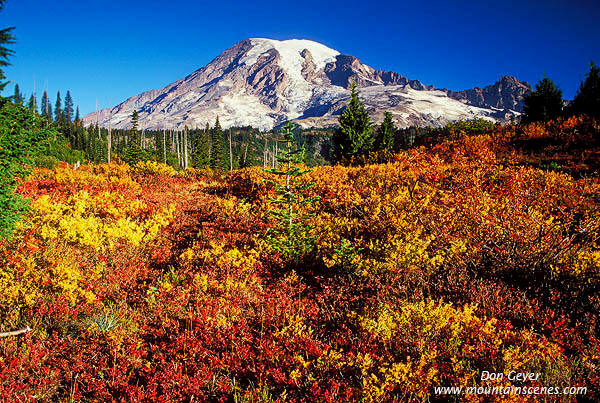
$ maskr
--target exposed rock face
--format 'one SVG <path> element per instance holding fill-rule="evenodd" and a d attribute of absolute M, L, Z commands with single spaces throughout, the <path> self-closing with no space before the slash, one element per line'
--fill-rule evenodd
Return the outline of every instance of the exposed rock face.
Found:
<path fill-rule="evenodd" d="M 532 87 L 526 82 L 522 82 L 511 76 L 502 76 L 499 81 L 492 85 L 487 86 L 483 88 L 478 87 L 471 89 L 456 92 L 448 90 L 448 96 L 470 105 L 481 107 L 489 107 L 519 111 L 523 111 L 523 98 L 528 92 L 532 91 Z"/>
<path fill-rule="evenodd" d="M 510 77 L 502 77 L 498 83 L 487 87 L 461 91 L 439 90 L 393 72 L 376 70 L 362 63 L 358 58 L 340 53 L 321 44 L 306 40 L 279 41 L 266 39 L 247 39 L 226 50 L 210 63 L 189 75 L 161 89 L 148 91 L 131 98 L 116 106 L 83 117 L 85 125 L 97 122 L 104 127 L 123 128 L 130 127 L 130 114 L 137 109 L 140 114 L 140 127 L 148 128 L 201 127 L 214 121 L 218 115 L 223 127 L 249 125 L 263 129 L 269 129 L 288 120 L 294 120 L 302 126 L 327 126 L 335 124 L 348 99 L 350 83 L 355 79 L 359 85 L 362 99 L 375 120 L 382 118 L 384 109 L 392 112 L 400 126 L 421 125 L 442 125 L 452 120 L 480 117 L 502 121 L 517 115 L 522 109 L 522 97 L 530 89 L 529 85 Z"/>

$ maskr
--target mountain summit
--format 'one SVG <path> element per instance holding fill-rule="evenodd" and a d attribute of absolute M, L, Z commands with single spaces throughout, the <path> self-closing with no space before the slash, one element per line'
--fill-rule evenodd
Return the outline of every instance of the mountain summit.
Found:
<path fill-rule="evenodd" d="M 522 111 L 523 96 L 532 88 L 527 84 L 507 75 L 491 86 L 458 91 L 439 89 L 405 77 L 398 73 L 372 69 L 355 57 L 343 54 L 322 44 L 308 40 L 294 39 L 281 41 L 261 38 L 251 38 L 240 42 L 225 51 L 207 65 L 187 76 L 161 89 L 148 91 L 130 98 L 116 106 L 87 115 L 82 119 L 86 125 L 97 122 L 103 127 L 125 128 L 130 126 L 130 115 L 135 110 L 139 111 L 140 128 L 156 128 L 199 127 L 215 120 L 218 114 L 223 127 L 248 125 L 264 129 L 270 129 L 290 119 L 305 127 L 331 126 L 335 124 L 349 97 L 349 85 L 354 79 L 358 82 L 363 100 L 369 112 L 376 120 L 380 120 L 385 110 L 390 111 L 400 127 L 415 125 L 441 126 L 452 120 L 482 117 L 493 121 L 504 121 L 516 116 Z"/>

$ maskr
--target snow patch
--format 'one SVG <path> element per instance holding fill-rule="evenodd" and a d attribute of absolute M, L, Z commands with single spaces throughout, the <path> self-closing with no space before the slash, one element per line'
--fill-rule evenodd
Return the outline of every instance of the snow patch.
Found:
<path fill-rule="evenodd" d="M 242 94 L 228 94 L 219 101 L 220 118 L 224 127 L 235 126 L 244 126 L 249 125 L 264 130 L 270 130 L 274 125 L 274 120 L 268 116 L 272 113 L 271 109 L 264 105 L 254 96 Z"/>
<path fill-rule="evenodd" d="M 336 50 L 332 49 L 322 44 L 308 40 L 294 39 L 281 41 L 262 38 L 251 38 L 250 40 L 253 46 L 247 53 L 240 63 L 250 66 L 256 63 L 259 57 L 271 49 L 275 49 L 281 55 L 280 66 L 285 70 L 291 72 L 295 71 L 300 72 L 302 69 L 302 64 L 304 60 L 300 53 L 306 48 L 312 54 L 313 62 L 318 70 L 324 69 L 327 63 L 335 61 L 336 56 L 341 53 Z"/>
<path fill-rule="evenodd" d="M 313 85 L 305 80 L 302 74 L 302 66 L 305 60 L 300 53 L 305 49 L 310 52 L 317 71 L 324 69 L 326 64 L 334 61 L 339 52 L 326 46 L 316 42 L 308 40 L 293 39 L 281 41 L 262 38 L 251 38 L 250 40 L 253 46 L 240 61 L 240 64 L 251 66 L 255 64 L 260 56 L 271 49 L 275 49 L 280 54 L 278 64 L 285 73 L 289 81 L 289 85 L 285 92 L 285 104 L 287 116 L 291 119 L 301 116 L 313 94 Z"/>

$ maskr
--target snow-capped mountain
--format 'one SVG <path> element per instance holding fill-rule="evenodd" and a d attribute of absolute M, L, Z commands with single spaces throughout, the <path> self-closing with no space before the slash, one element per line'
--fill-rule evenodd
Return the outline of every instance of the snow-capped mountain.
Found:
<path fill-rule="evenodd" d="M 148 91 L 128 99 L 117 106 L 87 115 L 82 119 L 86 125 L 97 122 L 103 127 L 130 128 L 132 111 L 139 110 L 140 128 L 202 127 L 208 122 L 212 124 L 218 115 L 223 127 L 248 125 L 268 130 L 290 119 L 305 127 L 334 126 L 349 97 L 349 85 L 355 79 L 359 85 L 361 98 L 375 121 L 381 120 L 384 111 L 390 111 L 400 127 L 415 125 L 441 126 L 453 120 L 481 117 L 496 121 L 505 121 L 520 114 L 524 94 L 532 89 L 529 85 L 507 75 L 491 86 L 457 92 L 426 85 L 393 72 L 376 70 L 362 63 L 358 58 L 344 54 L 314 41 L 294 39 L 282 41 L 258 38 L 252 38 L 240 42 L 220 55 L 207 65 L 187 76 L 161 89 Z"/>

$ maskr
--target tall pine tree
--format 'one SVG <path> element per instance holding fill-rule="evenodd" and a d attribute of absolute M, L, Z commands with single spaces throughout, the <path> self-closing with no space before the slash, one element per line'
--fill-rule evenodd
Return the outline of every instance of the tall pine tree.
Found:
<path fill-rule="evenodd" d="M 63 111 L 64 120 L 67 124 L 68 123 L 72 122 L 74 113 L 74 106 L 72 97 L 70 91 L 67 91 L 65 98 L 64 113 Z"/>
<path fill-rule="evenodd" d="M 22 104 L 24 100 L 24 96 L 20 91 L 19 85 L 17 83 L 15 86 L 15 89 L 13 97 L 14 102 L 18 104 Z"/>
<path fill-rule="evenodd" d="M 28 105 L 28 109 L 33 112 L 36 113 L 37 113 L 37 104 L 35 96 L 35 94 L 32 94 L 29 100 Z"/>
<path fill-rule="evenodd" d="M 215 126 L 212 131 L 211 141 L 212 147 L 211 146 L 210 167 L 213 169 L 218 169 L 225 170 L 229 168 L 228 154 L 222 129 L 219 122 L 219 118 L 217 115 Z"/>
<path fill-rule="evenodd" d="M 597 119 L 600 119 L 600 69 L 594 62 L 590 62 L 590 70 L 586 75 L 585 81 L 581 83 L 576 96 L 573 101 L 572 112 L 576 114 L 586 114 Z"/>
<path fill-rule="evenodd" d="M 131 116 L 132 129 L 130 131 L 130 136 L 128 145 L 125 154 L 124 159 L 127 163 L 131 165 L 135 165 L 139 161 L 143 160 L 143 151 L 141 148 L 141 137 L 140 133 L 138 129 L 138 124 L 139 114 L 136 109 Z"/>
<path fill-rule="evenodd" d="M 60 123 L 62 123 L 62 106 L 60 92 L 59 90 L 57 93 L 57 98 L 56 100 L 54 112 L 55 116 L 55 122 Z"/>
<path fill-rule="evenodd" d="M 48 114 L 50 109 L 49 106 L 49 100 L 47 92 L 45 90 L 42 96 L 40 108 L 40 113 L 41 115 L 46 117 L 51 118 L 51 112 L 50 115 Z"/>
<path fill-rule="evenodd" d="M 393 121 L 392 114 L 386 111 L 384 114 L 384 119 L 382 123 L 377 128 L 375 142 L 375 149 L 380 150 L 385 150 L 389 151 L 393 149 L 394 145 L 394 140 L 397 129 Z"/>
<path fill-rule="evenodd" d="M 207 127 L 199 133 L 196 133 L 195 140 L 193 161 L 192 162 L 193 166 L 197 168 L 205 168 L 210 166 L 211 159 L 210 157 L 211 137 L 211 133 L 207 123 Z"/>
<path fill-rule="evenodd" d="M 341 114 L 339 120 L 339 126 L 332 137 L 333 143 L 333 158 L 337 161 L 347 160 L 353 157 L 364 156 L 368 154 L 373 148 L 374 138 L 372 131 L 372 121 L 365 109 L 364 104 L 360 101 L 357 82 L 355 80 L 350 87 L 351 92 L 349 104 Z"/>

